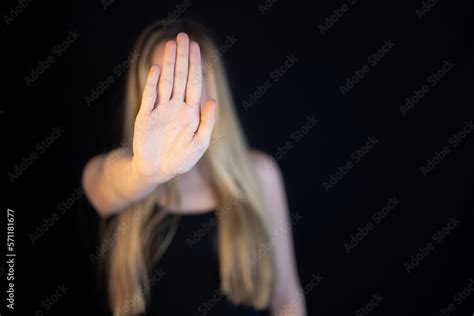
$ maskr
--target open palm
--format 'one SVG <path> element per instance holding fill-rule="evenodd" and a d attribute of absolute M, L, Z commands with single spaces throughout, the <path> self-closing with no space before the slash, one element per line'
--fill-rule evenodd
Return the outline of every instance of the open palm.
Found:
<path fill-rule="evenodd" d="M 215 121 L 216 100 L 209 100 L 201 107 L 202 77 L 202 65 L 199 45 L 195 42 L 190 42 L 188 36 L 184 33 L 178 33 L 176 42 L 170 41 L 166 43 L 162 67 L 155 65 L 151 67 L 143 94 L 140 109 L 135 122 L 133 142 L 133 166 L 139 175 L 151 178 L 161 183 L 168 180 L 181 173 L 189 171 L 198 161 L 208 148 Z"/>

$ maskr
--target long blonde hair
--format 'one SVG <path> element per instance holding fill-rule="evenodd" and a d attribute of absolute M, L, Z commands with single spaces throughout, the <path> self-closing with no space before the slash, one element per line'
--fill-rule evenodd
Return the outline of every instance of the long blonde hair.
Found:
<path fill-rule="evenodd" d="M 150 25 L 138 38 L 128 76 L 123 141 L 128 144 L 132 143 L 134 121 L 139 109 L 147 73 L 151 65 L 153 51 L 157 44 L 175 37 L 178 32 L 186 32 L 191 39 L 200 44 L 203 61 L 203 77 L 207 85 L 209 97 L 218 100 L 217 118 L 210 146 L 199 163 L 207 172 L 217 197 L 217 220 L 219 267 L 221 283 L 221 290 L 234 304 L 246 304 L 260 309 L 268 306 L 273 292 L 274 280 L 273 276 L 274 266 L 273 253 L 267 249 L 262 253 L 261 248 L 270 243 L 270 230 L 259 187 L 250 159 L 249 150 L 238 122 L 223 65 L 218 50 L 206 31 L 200 24 L 187 20 L 182 20 L 170 25 L 164 25 L 160 22 Z M 159 259 L 171 241 L 176 224 L 169 221 L 165 211 L 157 208 L 157 195 L 165 192 L 170 201 L 179 198 L 173 180 L 168 183 L 161 185 L 149 196 L 120 213 L 108 228 L 107 235 L 112 236 L 114 241 L 104 259 L 107 275 L 109 303 L 114 315 L 135 315 L 145 311 L 150 290 L 150 275 L 152 267 Z"/>

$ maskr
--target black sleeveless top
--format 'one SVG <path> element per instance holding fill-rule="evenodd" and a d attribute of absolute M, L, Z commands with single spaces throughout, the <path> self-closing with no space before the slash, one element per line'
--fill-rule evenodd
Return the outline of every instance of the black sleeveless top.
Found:
<path fill-rule="evenodd" d="M 154 271 L 157 281 L 151 290 L 150 306 L 148 315 L 224 315 L 228 316 L 247 315 L 267 315 L 247 306 L 234 306 L 219 290 L 220 284 L 217 249 L 217 220 L 215 211 L 209 211 L 205 213 L 179 215 L 171 214 L 167 216 L 179 217 L 177 230 L 171 243 L 155 267 Z"/>
<path fill-rule="evenodd" d="M 217 248 L 217 215 L 213 209 L 204 213 L 197 213 L 178 215 L 170 212 L 167 216 L 172 220 L 176 219 L 177 227 L 172 241 L 153 269 L 150 275 L 150 298 L 145 315 L 150 316 L 158 315 L 163 316 L 171 315 L 180 316 L 210 316 L 214 315 L 237 316 L 260 316 L 269 315 L 268 310 L 260 311 L 248 306 L 241 305 L 237 306 L 231 303 L 227 297 L 220 292 L 220 281 Z M 96 212 L 84 196 L 84 204 Z M 106 297 L 102 285 L 100 285 L 103 301 Z"/>

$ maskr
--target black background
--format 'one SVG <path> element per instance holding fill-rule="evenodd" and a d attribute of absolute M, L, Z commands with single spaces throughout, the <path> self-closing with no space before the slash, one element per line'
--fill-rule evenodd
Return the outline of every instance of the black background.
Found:
<path fill-rule="evenodd" d="M 282 0 L 268 1 L 269 7 L 262 15 L 259 7 L 264 1 L 232 4 L 227 2 L 214 3 L 191 1 L 183 15 L 196 17 L 214 31 L 218 44 L 224 43 L 227 36 L 234 36 L 238 41 L 223 54 L 239 114 L 251 145 L 273 155 L 277 160 L 284 174 L 291 211 L 304 217 L 293 227 L 301 283 L 305 288 L 309 315 L 353 315 L 377 293 L 384 299 L 369 315 L 438 315 L 474 277 L 473 239 L 473 132 L 469 133 L 433 170 L 424 176 L 420 169 L 449 143 L 449 138 L 462 130 L 466 122 L 473 120 L 473 78 L 472 3 L 440 0 L 420 20 L 415 11 L 423 6 L 422 1 L 388 1 L 358 0 L 323 34 L 318 27 L 347 1 L 299 2 Z M 88 255 L 94 250 L 95 228 L 83 221 L 74 204 L 33 244 L 29 236 L 67 200 L 80 185 L 81 170 L 87 160 L 105 146 L 117 146 L 125 75 L 121 76 L 89 107 L 84 99 L 129 56 L 135 39 L 145 26 L 172 13 L 182 1 L 171 3 L 116 0 L 105 9 L 100 1 L 67 1 L 55 3 L 32 0 L 20 14 L 9 23 L 2 22 L 3 81 L 0 109 L 2 175 L 1 206 L 4 215 L 8 207 L 15 211 L 16 243 L 15 313 L 6 310 L 5 315 L 34 315 L 38 309 L 46 315 L 91 315 L 98 312 L 95 290 L 96 270 Z M 455 216 L 460 223 L 409 274 L 403 265 Z M 372 221 L 373 214 L 384 207 L 390 197 L 396 197 L 401 203 L 347 254 L 344 246 L 359 229 Z M 442 65 L 446 59 L 456 64 L 405 116 L 399 109 Z M 372 136 L 380 141 L 327 193 L 323 185 Z M 347 94 L 341 95 L 340 88 L 386 41 L 391 41 L 395 44 Z M 81 35 L 29 87 L 25 79 L 73 30 Z M 9 174 L 49 136 L 56 126 L 65 131 L 16 180 L 10 181 Z M 243 104 L 291 54 L 299 60 L 246 111 Z M 291 134 L 300 129 L 311 115 L 320 121 L 298 143 Z M 473 293 L 449 315 L 472 315 L 474 311 Z M 62 285 L 68 289 L 46 312 L 44 302 Z M 18 2 L 2 2 L 1 14 L 5 17 Z M 5 310 L 5 273 L 2 269 L 2 292 L 1 309 Z M 318 273 L 324 279 L 312 289 L 311 281 Z M 287 140 L 293 143 L 292 149 L 282 155 Z M 7 249 L 2 241 L 2 254 Z"/>

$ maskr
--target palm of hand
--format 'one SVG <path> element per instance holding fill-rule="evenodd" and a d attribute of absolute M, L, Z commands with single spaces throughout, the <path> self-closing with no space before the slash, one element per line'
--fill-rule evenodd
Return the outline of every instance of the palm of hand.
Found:
<path fill-rule="evenodd" d="M 197 162 L 208 148 L 215 120 L 215 100 L 209 100 L 200 108 L 202 85 L 202 76 L 200 50 L 196 42 L 189 43 L 188 36 L 181 32 L 177 37 L 177 44 L 173 41 L 167 42 L 165 50 L 162 69 L 157 65 L 152 66 L 143 95 L 139 113 L 136 117 L 133 142 L 134 166 L 140 175 L 153 178 L 159 181 L 166 181 L 178 174 L 189 171 Z"/>

